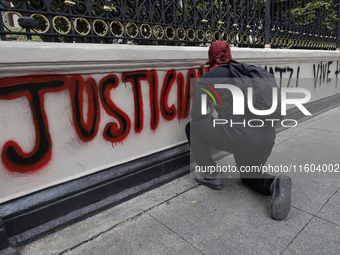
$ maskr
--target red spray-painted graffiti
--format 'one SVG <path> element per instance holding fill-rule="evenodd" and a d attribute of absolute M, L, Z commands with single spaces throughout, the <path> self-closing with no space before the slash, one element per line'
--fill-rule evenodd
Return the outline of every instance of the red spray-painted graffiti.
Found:
<path fill-rule="evenodd" d="M 131 127 L 131 123 L 130 118 L 111 101 L 110 96 L 110 90 L 116 88 L 119 83 L 119 78 L 115 75 L 109 75 L 105 77 L 100 81 L 100 94 L 102 102 L 104 109 L 108 115 L 115 117 L 119 124 L 119 127 L 116 122 L 109 123 L 105 126 L 104 133 L 104 138 L 112 143 L 116 142 L 120 142 L 126 138 L 130 131 Z"/>
<path fill-rule="evenodd" d="M 43 75 L 39 76 L 31 76 L 7 79 L 0 80 L 0 99 L 4 99 L 9 100 L 18 98 L 24 96 L 28 98 L 32 112 L 35 129 L 35 134 L 36 140 L 34 149 L 29 153 L 24 153 L 21 147 L 14 141 L 7 141 L 3 148 L 1 156 L 3 164 L 11 171 L 21 172 L 34 171 L 44 166 L 51 158 L 51 154 L 52 142 L 50 136 L 46 113 L 44 107 L 44 94 L 48 92 L 57 92 L 66 89 L 66 77 L 62 76 L 50 76 Z"/>
<path fill-rule="evenodd" d="M 10 100 L 25 96 L 28 98 L 34 122 L 36 142 L 33 150 L 26 154 L 17 142 L 12 140 L 5 143 L 2 149 L 1 158 L 4 166 L 10 171 L 24 173 L 35 171 L 41 169 L 52 159 L 52 142 L 48 125 L 48 119 L 44 106 L 44 95 L 48 92 L 54 93 L 69 89 L 72 106 L 72 116 L 75 130 L 82 141 L 87 142 L 95 138 L 99 130 L 100 116 L 100 102 L 106 114 L 113 117 L 116 122 L 107 123 L 103 132 L 104 139 L 112 143 L 122 142 L 129 134 L 131 130 L 131 118 L 115 104 L 110 97 L 111 91 L 116 89 L 120 83 L 119 77 L 114 74 L 107 75 L 101 79 L 97 87 L 96 81 L 92 77 L 85 79 L 79 75 L 64 76 L 60 75 L 48 75 L 44 74 L 13 78 L 0 79 L 0 99 Z M 183 73 L 173 69 L 166 72 L 163 82 L 159 83 L 158 73 L 154 70 L 144 70 L 132 72 L 125 72 L 121 74 L 121 81 L 126 85 L 131 84 L 133 93 L 134 109 L 134 131 L 139 134 L 144 128 L 144 109 L 147 103 L 142 100 L 142 81 L 148 82 L 149 92 L 150 122 L 150 129 L 156 131 L 161 116 L 166 120 L 171 121 L 177 116 L 178 120 L 185 119 L 189 116 L 191 94 L 193 94 L 190 78 L 199 78 L 209 69 L 202 66 L 198 69 L 189 69 L 185 77 Z M 177 82 L 177 108 L 174 104 L 168 105 L 170 92 Z M 82 94 L 86 91 L 88 97 L 87 114 L 85 119 L 84 112 L 84 99 Z M 160 100 L 158 97 L 160 88 Z"/>
<path fill-rule="evenodd" d="M 84 141 L 89 141 L 93 139 L 96 135 L 98 131 L 99 123 L 100 119 L 99 102 L 97 90 L 97 86 L 95 80 L 91 78 L 85 82 L 82 77 L 77 75 L 70 78 L 70 90 L 72 105 L 73 118 L 75 127 L 79 137 Z M 87 123 L 85 123 L 83 113 L 83 92 L 85 88 L 87 92 L 89 100 L 88 101 L 89 103 L 87 117 Z"/>
<path fill-rule="evenodd" d="M 134 98 L 135 120 L 135 132 L 140 133 L 143 128 L 144 113 L 143 108 L 143 103 L 141 89 L 141 81 L 146 80 L 148 80 L 148 76 L 147 71 L 144 70 L 142 71 L 124 73 L 123 72 L 122 77 L 124 83 L 130 82 L 132 85 Z"/>

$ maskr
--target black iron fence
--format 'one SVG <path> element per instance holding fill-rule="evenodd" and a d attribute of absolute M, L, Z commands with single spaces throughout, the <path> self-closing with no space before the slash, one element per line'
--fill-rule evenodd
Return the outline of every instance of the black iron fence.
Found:
<path fill-rule="evenodd" d="M 2 41 L 9 40 L 36 40 L 56 42 L 148 44 L 175 45 L 194 45 L 199 46 L 208 44 L 216 40 L 224 40 L 234 45 L 248 47 L 297 48 L 330 49 L 339 48 L 339 0 L 228 0 L 162 0 L 33 0 L 0 0 L 1 17 L 0 22 L 0 37 Z"/>

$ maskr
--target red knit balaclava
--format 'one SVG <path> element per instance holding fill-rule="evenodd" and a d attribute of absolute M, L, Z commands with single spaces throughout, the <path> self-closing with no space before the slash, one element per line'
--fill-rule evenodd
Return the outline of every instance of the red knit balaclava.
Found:
<path fill-rule="evenodd" d="M 216 41 L 211 44 L 208 51 L 209 61 L 205 63 L 209 65 L 210 65 L 211 69 L 224 65 L 228 60 L 232 59 L 231 51 L 230 48 L 229 44 L 223 41 Z"/>

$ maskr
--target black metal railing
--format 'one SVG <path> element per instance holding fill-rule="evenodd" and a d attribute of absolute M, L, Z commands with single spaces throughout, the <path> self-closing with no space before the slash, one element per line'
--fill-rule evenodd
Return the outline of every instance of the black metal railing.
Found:
<path fill-rule="evenodd" d="M 197 0 L 84 0 L 0 0 L 1 17 L 0 22 L 0 37 L 2 41 L 9 40 L 36 40 L 56 42 L 121 43 L 130 44 L 195 45 L 199 46 L 208 44 L 216 40 L 224 40 L 234 45 L 248 47 L 297 48 L 330 49 L 339 48 L 338 27 L 339 5 L 337 0 L 327 0 L 323 1 L 311 0 L 212 0 L 205 1 Z"/>

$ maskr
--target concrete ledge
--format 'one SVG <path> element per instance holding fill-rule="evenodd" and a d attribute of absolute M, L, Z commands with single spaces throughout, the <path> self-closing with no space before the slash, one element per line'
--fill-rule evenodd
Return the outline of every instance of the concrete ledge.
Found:
<path fill-rule="evenodd" d="M 146 157 L 104 170 L 98 173 L 55 186 L 8 202 L 0 205 L 0 215 L 2 215 L 5 227 L 11 242 L 20 245 L 33 240 L 53 231 L 115 205 L 151 189 L 166 183 L 189 172 L 189 149 L 187 144 L 150 155 Z"/>
<path fill-rule="evenodd" d="M 207 55 L 208 47 L 162 46 L 125 45 L 85 44 L 59 43 L 10 42 L 1 42 L 0 55 L 3 56 L 11 51 L 11 57 L 1 59 L 0 64 L 1 73 L 0 78 L 23 75 L 39 73 L 86 74 L 101 73 L 122 72 L 127 70 L 131 71 L 154 68 L 157 70 L 168 70 L 172 68 L 181 69 L 195 68 L 203 64 L 207 61 Z M 241 48 L 231 47 L 233 58 L 241 62 L 257 65 L 265 65 L 269 63 L 275 65 L 294 63 L 311 63 L 324 61 L 325 57 L 329 61 L 338 61 L 340 56 L 340 52 L 311 50 L 261 49 Z"/>

